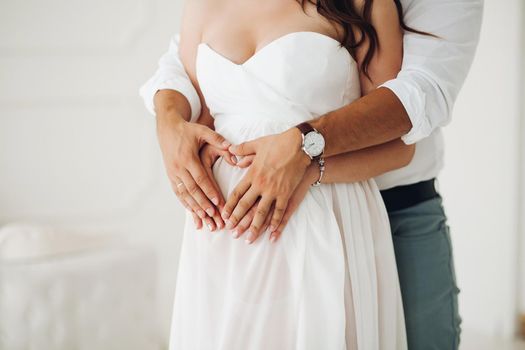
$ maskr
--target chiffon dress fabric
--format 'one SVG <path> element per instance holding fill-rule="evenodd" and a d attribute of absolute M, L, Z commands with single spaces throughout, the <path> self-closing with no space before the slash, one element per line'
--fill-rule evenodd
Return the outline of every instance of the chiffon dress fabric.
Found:
<path fill-rule="evenodd" d="M 235 240 L 228 230 L 209 231 L 206 227 L 197 231 L 188 211 L 186 216 L 176 283 L 170 339 L 170 350 L 345 350 L 407 349 L 401 296 L 387 212 L 375 182 L 371 180 L 353 183 L 323 184 L 318 187 L 311 187 L 275 244 L 270 242 L 267 230 L 253 244 L 246 244 L 243 236 Z M 334 39 L 322 33 L 304 31 L 285 34 L 264 46 L 242 64 L 234 63 L 205 43 L 199 43 L 196 61 L 196 76 L 218 133 L 234 144 L 281 132 L 303 121 L 307 121 L 347 104 L 360 97 L 359 75 L 357 65 L 349 52 Z M 225 199 L 248 170 L 231 166 L 220 157 L 213 167 L 213 173 Z"/>

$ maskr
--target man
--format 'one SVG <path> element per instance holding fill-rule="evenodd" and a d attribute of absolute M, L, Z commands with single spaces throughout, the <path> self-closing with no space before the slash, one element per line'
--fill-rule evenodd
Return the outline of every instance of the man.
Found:
<path fill-rule="evenodd" d="M 405 32 L 403 67 L 397 78 L 385 83 L 374 91 L 349 105 L 309 122 L 325 139 L 324 155 L 329 156 L 375 146 L 399 138 L 408 144 L 416 143 L 416 154 L 409 165 L 376 178 L 387 208 L 391 225 L 405 313 L 409 349 L 458 349 L 461 322 L 457 307 L 457 292 L 450 238 L 445 214 L 434 183 L 443 164 L 443 144 L 441 128 L 449 123 L 454 103 L 470 67 L 478 41 L 483 5 L 482 0 L 449 1 L 433 0 L 405 0 L 403 18 L 408 26 L 437 36 L 427 36 L 410 32 Z M 140 90 L 150 112 L 157 115 L 157 131 L 167 170 L 175 190 L 180 186 L 185 188 L 187 200 L 183 204 L 197 213 L 200 218 L 222 216 L 228 227 L 235 226 L 255 204 L 255 198 L 265 198 L 265 203 L 275 203 L 274 209 L 258 207 L 250 228 L 252 234 L 258 235 L 269 216 L 272 234 L 279 235 L 294 208 L 288 201 L 297 183 L 285 183 L 286 179 L 293 178 L 305 168 L 301 131 L 294 128 L 279 134 L 232 146 L 219 135 L 203 125 L 187 122 L 196 120 L 201 110 L 200 97 L 186 73 L 178 56 L 178 37 L 174 36 L 167 54 L 162 55 L 157 72 Z M 255 155 L 251 167 L 257 170 L 248 172 L 225 203 L 213 181 L 200 162 L 198 155 L 200 147 L 206 142 L 238 155 Z M 284 163 L 279 155 L 284 148 L 294 154 Z M 271 186 L 258 187 L 261 178 L 270 179 Z M 289 192 L 272 192 L 269 188 L 290 188 Z M 252 196 L 244 196 L 248 187 Z"/>

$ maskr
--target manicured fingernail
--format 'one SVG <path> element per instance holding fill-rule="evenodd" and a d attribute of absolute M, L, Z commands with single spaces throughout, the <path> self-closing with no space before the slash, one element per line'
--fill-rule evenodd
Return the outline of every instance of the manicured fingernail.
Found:
<path fill-rule="evenodd" d="M 204 211 L 200 209 L 199 209 L 197 213 L 198 213 L 199 217 L 204 218 L 206 215 Z"/>
<path fill-rule="evenodd" d="M 221 214 L 221 217 L 225 220 L 227 220 L 229 217 L 229 213 L 228 213 L 225 211 L 224 210 Z"/>
<path fill-rule="evenodd" d="M 254 236 L 254 233 L 250 231 L 250 233 L 249 231 L 246 239 L 245 242 L 248 244 L 250 244 Z"/>
<path fill-rule="evenodd" d="M 210 224 L 207 224 L 208 227 L 210 231 L 214 231 L 213 228 L 214 227 Z"/>
<path fill-rule="evenodd" d="M 226 229 L 232 229 L 234 226 L 232 221 L 228 220 L 226 222 Z"/>
<path fill-rule="evenodd" d="M 222 146 L 225 147 L 225 148 L 230 147 L 231 143 L 229 143 L 229 142 L 225 140 L 225 141 L 222 142 Z"/>
<path fill-rule="evenodd" d="M 270 239 L 270 242 L 273 243 L 276 241 L 276 236 L 274 235 L 272 235 Z"/>
<path fill-rule="evenodd" d="M 231 161 L 235 164 L 237 164 L 237 158 L 235 156 L 231 156 Z"/>
<path fill-rule="evenodd" d="M 218 205 L 219 201 L 220 200 L 216 197 L 212 198 L 211 200 L 214 205 Z"/>
<path fill-rule="evenodd" d="M 211 218 L 214 214 L 214 209 L 212 208 L 208 208 L 207 210 L 206 208 L 206 212 Z"/>
<path fill-rule="evenodd" d="M 232 233 L 233 238 L 238 238 L 239 236 L 239 232 L 238 230 L 234 230 Z"/>

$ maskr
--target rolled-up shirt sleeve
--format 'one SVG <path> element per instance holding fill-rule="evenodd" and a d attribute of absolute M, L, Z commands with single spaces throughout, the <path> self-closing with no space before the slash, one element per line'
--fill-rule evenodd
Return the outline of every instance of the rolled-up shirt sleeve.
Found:
<path fill-rule="evenodd" d="M 147 109 L 152 115 L 155 115 L 154 102 L 154 96 L 157 91 L 165 89 L 175 90 L 185 96 L 189 103 L 191 108 L 191 121 L 196 121 L 201 112 L 201 105 L 199 96 L 186 71 L 179 56 L 179 50 L 180 34 L 176 33 L 170 40 L 168 51 L 161 56 L 158 62 L 158 66 L 154 74 L 139 88 L 139 93 L 142 98 Z"/>
<path fill-rule="evenodd" d="M 405 31 L 403 42 L 404 48 L 402 69 L 396 78 L 388 81 L 379 86 L 388 88 L 394 92 L 404 106 L 412 123 L 412 129 L 401 139 L 407 144 L 412 144 L 428 136 L 437 128 L 447 125 L 450 121 L 454 104 L 472 63 L 479 39 L 483 8 L 483 0 L 464 0 L 460 1 L 442 0 L 408 0 L 402 5 L 409 4 L 404 10 L 404 20 L 409 27 L 436 35 L 438 38 Z"/>

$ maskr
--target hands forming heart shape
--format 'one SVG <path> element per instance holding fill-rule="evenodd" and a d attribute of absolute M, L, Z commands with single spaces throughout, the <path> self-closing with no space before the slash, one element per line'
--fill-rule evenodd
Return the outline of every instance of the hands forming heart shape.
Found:
<path fill-rule="evenodd" d="M 232 145 L 219 134 L 203 125 L 179 120 L 174 126 L 167 128 L 158 128 L 158 136 L 167 173 L 174 191 L 184 207 L 191 211 L 197 229 L 201 229 L 205 223 L 210 231 L 226 229 L 232 231 L 233 238 L 238 238 L 245 234 L 247 243 L 252 243 L 269 228 L 271 243 L 279 238 L 290 218 L 304 198 L 311 184 L 316 180 L 318 170 L 311 163 L 307 155 L 300 149 L 301 139 L 300 131 L 295 128 L 290 129 L 282 133 L 263 137 L 237 145 Z M 229 165 L 249 169 L 225 201 L 213 176 L 212 167 L 221 156 Z M 237 156 L 242 156 L 241 160 L 237 162 Z"/>

